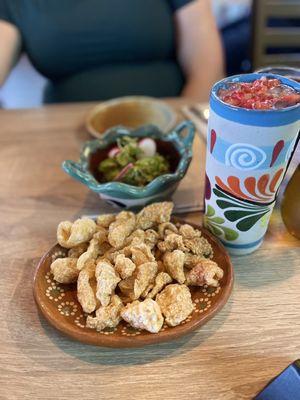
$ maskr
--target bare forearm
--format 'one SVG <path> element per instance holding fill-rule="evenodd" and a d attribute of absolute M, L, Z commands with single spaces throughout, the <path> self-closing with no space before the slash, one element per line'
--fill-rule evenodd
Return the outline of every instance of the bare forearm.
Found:
<path fill-rule="evenodd" d="M 186 78 L 186 84 L 182 92 L 182 96 L 193 98 L 202 101 L 208 100 L 210 89 L 215 82 L 222 78 L 224 73 L 223 68 L 223 52 L 220 37 L 213 17 L 209 0 L 203 0 L 192 2 L 182 10 L 181 14 L 177 16 L 178 54 L 178 59 Z"/>
<path fill-rule="evenodd" d="M 209 76 L 204 76 L 201 74 L 193 76 L 188 77 L 188 78 L 182 91 L 181 96 L 194 99 L 200 102 L 204 102 L 208 101 L 211 88 L 215 82 L 223 78 L 223 70 L 217 70 L 215 71 L 209 71 Z"/>
<path fill-rule="evenodd" d="M 21 39 L 20 34 L 16 27 L 4 21 L 0 21 L 0 88 L 19 57 L 21 46 Z"/>
<path fill-rule="evenodd" d="M 210 90 L 213 84 L 224 77 L 224 69 L 223 52 L 219 35 L 216 30 L 212 35 L 209 36 L 207 41 L 203 43 L 200 50 L 194 53 L 193 57 L 190 63 L 190 67 L 187 72 L 186 77 L 186 84 L 182 92 L 182 96 L 198 99 L 200 101 L 208 101 Z"/>

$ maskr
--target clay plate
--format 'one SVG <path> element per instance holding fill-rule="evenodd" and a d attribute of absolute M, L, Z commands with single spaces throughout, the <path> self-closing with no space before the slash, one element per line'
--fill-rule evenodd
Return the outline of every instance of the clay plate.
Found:
<path fill-rule="evenodd" d="M 225 305 L 230 295 L 233 284 L 233 268 L 228 254 L 218 240 L 202 227 L 189 223 L 201 231 L 204 237 L 208 239 L 214 250 L 214 260 L 223 268 L 224 275 L 218 288 L 196 287 L 190 287 L 195 308 L 192 314 L 177 327 L 169 327 L 165 324 L 159 334 L 153 334 L 132 328 L 124 321 L 120 322 L 117 328 L 109 329 L 99 332 L 85 327 L 86 316 L 77 300 L 76 291 L 76 284 L 64 285 L 55 282 L 50 272 L 50 265 L 55 258 L 66 254 L 66 250 L 56 243 L 42 258 L 37 266 L 34 278 L 34 294 L 35 300 L 44 317 L 58 330 L 76 340 L 93 345 L 109 347 L 137 347 L 172 340 L 184 335 L 205 324 Z M 184 223 L 185 221 L 175 219 L 176 222 Z"/>

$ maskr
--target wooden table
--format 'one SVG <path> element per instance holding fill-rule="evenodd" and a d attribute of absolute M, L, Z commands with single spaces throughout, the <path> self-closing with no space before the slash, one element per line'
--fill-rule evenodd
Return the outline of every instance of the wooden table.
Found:
<path fill-rule="evenodd" d="M 274 213 L 265 242 L 254 255 L 232 258 L 235 269 L 235 287 L 230 300 L 223 310 L 203 328 L 174 342 L 133 350 L 115 350 L 92 347 L 69 340 L 56 331 L 39 316 L 32 295 L 32 282 L 34 270 L 39 258 L 54 241 L 57 223 L 61 220 L 74 218 L 85 213 L 96 213 L 99 208 L 99 198 L 63 173 L 60 166 L 62 159 L 76 158 L 80 144 L 88 137 L 83 128 L 83 121 L 90 104 L 52 106 L 26 111 L 0 111 L 1 134 L 0 141 L 0 263 L 1 267 L 0 294 L 1 309 L 0 338 L 0 398 L 4 400 L 48 399 L 131 400 L 177 399 L 217 400 L 250 399 L 272 378 L 299 356 L 300 332 L 300 242 L 288 234 L 282 224 L 278 211 Z M 187 216 L 193 221 L 200 222 L 202 217 L 199 213 Z"/>

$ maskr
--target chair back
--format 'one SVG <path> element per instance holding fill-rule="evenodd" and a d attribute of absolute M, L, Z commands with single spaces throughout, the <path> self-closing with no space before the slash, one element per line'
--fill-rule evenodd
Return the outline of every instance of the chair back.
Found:
<path fill-rule="evenodd" d="M 252 63 L 253 69 L 255 69 L 269 65 L 285 65 L 293 67 L 300 67 L 300 0 L 253 0 L 252 35 Z M 290 22 L 287 27 L 286 21 Z"/>

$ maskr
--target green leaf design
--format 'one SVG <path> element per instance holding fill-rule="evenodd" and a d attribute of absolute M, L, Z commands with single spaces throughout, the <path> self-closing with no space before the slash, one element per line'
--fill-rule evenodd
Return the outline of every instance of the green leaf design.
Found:
<path fill-rule="evenodd" d="M 223 198 L 235 203 L 237 207 L 238 206 L 250 208 L 255 208 L 258 206 L 250 204 L 249 204 L 242 200 L 236 199 L 236 198 L 224 193 L 223 192 L 219 190 L 214 188 L 213 190 L 214 194 L 218 197 Z M 217 202 L 218 205 L 218 201 L 220 201 L 219 199 Z"/>
<path fill-rule="evenodd" d="M 217 200 L 216 202 L 218 206 L 222 209 L 225 209 L 230 207 L 234 208 L 238 208 L 250 210 L 254 210 L 254 211 L 261 208 L 260 206 L 255 206 L 241 205 L 237 203 L 231 202 L 224 200 Z"/>
<path fill-rule="evenodd" d="M 239 235 L 237 231 L 235 231 L 232 229 L 224 227 L 222 227 L 223 230 L 225 235 L 225 239 L 229 241 L 232 241 L 237 239 Z"/>
<path fill-rule="evenodd" d="M 231 207 L 237 207 L 237 205 L 233 203 L 223 200 L 217 200 L 216 202 L 218 206 L 222 209 L 225 209 Z"/>
<path fill-rule="evenodd" d="M 257 211 L 253 211 L 235 210 L 225 211 L 224 214 L 227 219 L 232 222 L 235 221 L 242 219 L 242 218 L 250 216 L 260 214 L 258 215 L 262 215 L 265 211 L 264 209 L 258 209 Z"/>
<path fill-rule="evenodd" d="M 243 219 L 239 222 L 238 222 L 236 226 L 240 231 L 244 232 L 248 230 L 260 219 L 266 214 L 269 212 L 267 211 L 264 212 L 257 215 L 251 216 Z"/>
<path fill-rule="evenodd" d="M 207 217 L 211 217 L 215 215 L 215 211 L 213 207 L 209 205 L 207 207 L 206 215 Z"/>
<path fill-rule="evenodd" d="M 231 199 L 231 196 L 227 195 L 229 194 L 222 193 L 224 192 L 216 188 L 213 188 L 213 191 L 216 196 L 219 197 L 230 199 Z"/>
<path fill-rule="evenodd" d="M 214 215 L 216 214 L 215 210 L 212 206 L 208 205 L 207 208 L 206 213 L 204 217 L 204 226 L 208 228 L 215 236 L 224 236 L 226 240 L 231 241 L 235 240 L 239 235 L 238 232 L 232 229 L 223 226 L 221 225 L 225 223 L 225 219 L 221 217 Z"/>
<path fill-rule="evenodd" d="M 221 217 L 213 217 L 215 218 L 211 218 L 210 221 L 217 224 L 222 224 L 226 221 Z"/>
<path fill-rule="evenodd" d="M 217 236 L 221 236 L 223 233 L 222 229 L 221 229 L 218 227 L 211 224 L 210 223 L 209 228 L 212 232 L 213 234 Z"/>

